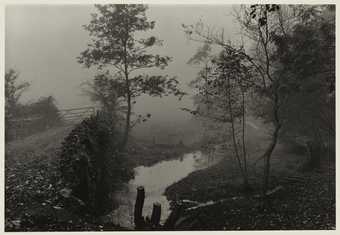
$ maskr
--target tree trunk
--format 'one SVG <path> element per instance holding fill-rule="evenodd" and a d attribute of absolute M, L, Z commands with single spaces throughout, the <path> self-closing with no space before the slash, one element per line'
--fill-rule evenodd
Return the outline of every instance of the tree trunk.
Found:
<path fill-rule="evenodd" d="M 249 180 L 248 181 L 249 175 L 248 177 L 247 160 L 246 146 L 245 139 L 245 95 L 243 90 L 241 91 L 242 93 L 242 148 L 243 152 L 244 170 L 244 175 L 245 173 L 244 182 L 244 188 L 247 192 L 250 189 Z M 242 87 L 241 88 L 242 90 Z"/>
<path fill-rule="evenodd" d="M 128 62 L 128 57 L 127 59 L 128 54 L 127 50 L 128 30 L 128 26 L 126 23 L 126 30 L 127 34 L 125 39 L 123 43 L 124 45 L 124 70 L 126 95 L 127 107 L 126 120 L 125 129 L 122 146 L 122 150 L 125 150 L 128 140 L 130 129 L 131 109 L 131 98 L 130 83 L 129 79 Z"/>
<path fill-rule="evenodd" d="M 131 97 L 130 92 L 128 92 L 127 97 L 127 107 L 126 120 L 124 134 L 122 147 L 123 151 L 125 149 L 128 142 L 129 134 L 130 130 L 131 110 Z"/>
<path fill-rule="evenodd" d="M 242 165 L 241 158 L 240 160 L 240 155 L 238 150 L 238 146 L 236 138 L 236 132 L 235 128 L 233 111 L 232 107 L 231 96 L 231 86 L 230 79 L 228 76 L 227 81 L 228 81 L 227 94 L 226 94 L 228 98 L 228 109 L 230 116 L 232 136 L 233 143 L 235 155 L 241 172 L 243 179 L 245 188 L 247 188 L 249 186 L 248 177 Z"/>
<path fill-rule="evenodd" d="M 263 156 L 265 161 L 264 166 L 264 173 L 263 192 L 263 196 L 265 202 L 266 200 L 266 192 L 268 191 L 269 183 L 271 160 L 272 153 L 276 146 L 278 140 L 279 132 L 281 128 L 281 125 L 279 117 L 279 100 L 278 93 L 277 89 L 275 89 L 274 98 L 274 123 L 275 127 L 272 139 L 270 144 L 265 152 Z"/>
<path fill-rule="evenodd" d="M 270 160 L 271 160 L 272 153 L 276 146 L 278 138 L 278 133 L 280 129 L 279 125 L 278 127 L 275 128 L 274 134 L 271 142 L 266 151 L 264 155 L 264 159 L 265 163 L 264 168 L 264 174 L 263 193 L 264 198 L 268 189 L 269 185 L 270 169 L 271 164 Z"/>

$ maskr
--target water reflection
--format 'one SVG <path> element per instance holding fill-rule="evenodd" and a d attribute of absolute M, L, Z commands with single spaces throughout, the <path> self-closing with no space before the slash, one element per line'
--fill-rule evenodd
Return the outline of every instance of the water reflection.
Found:
<path fill-rule="evenodd" d="M 118 209 L 113 212 L 113 217 L 114 223 L 119 224 L 124 227 L 133 228 L 133 212 L 136 195 L 136 188 L 139 186 L 145 186 L 145 201 L 144 205 L 143 216 L 147 216 L 151 217 L 153 202 L 159 202 L 162 206 L 161 222 L 164 222 L 170 212 L 170 203 L 163 194 L 166 188 L 172 184 L 184 178 L 192 172 L 206 167 L 212 164 L 208 162 L 208 157 L 198 150 L 197 152 L 185 154 L 179 159 L 167 161 L 163 161 L 150 167 L 140 166 L 134 169 L 135 171 L 135 178 L 129 182 L 123 190 L 116 194 L 116 200 L 120 205 Z"/>

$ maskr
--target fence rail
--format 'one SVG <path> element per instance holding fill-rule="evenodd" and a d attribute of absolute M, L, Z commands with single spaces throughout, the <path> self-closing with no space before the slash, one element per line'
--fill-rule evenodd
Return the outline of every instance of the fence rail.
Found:
<path fill-rule="evenodd" d="M 63 121 L 67 122 L 68 123 L 72 123 L 83 120 L 83 119 L 95 114 L 96 108 L 93 106 L 86 106 L 88 107 L 73 108 L 69 109 L 65 109 L 59 110 L 59 114 Z"/>
<path fill-rule="evenodd" d="M 24 117 L 20 118 L 12 119 L 6 121 L 6 139 L 11 140 L 19 139 L 30 135 L 34 133 L 49 129 L 50 127 L 54 125 L 50 120 L 43 115 L 32 115 Z M 82 107 L 65 109 L 61 109 L 58 111 L 59 119 L 57 116 L 55 120 L 61 120 L 63 124 L 70 125 L 75 124 L 92 115 L 96 113 L 96 108 L 93 106 Z"/>

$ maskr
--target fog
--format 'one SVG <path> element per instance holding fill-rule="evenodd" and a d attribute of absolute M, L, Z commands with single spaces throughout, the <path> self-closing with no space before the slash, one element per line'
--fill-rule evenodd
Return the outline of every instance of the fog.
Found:
<path fill-rule="evenodd" d="M 60 109 L 73 108 L 92 105 L 88 97 L 83 94 L 81 83 L 93 79 L 96 69 L 87 69 L 77 62 L 76 57 L 84 50 L 89 42 L 88 32 L 83 29 L 81 25 L 88 24 L 91 18 L 90 14 L 95 12 L 95 8 L 91 5 L 45 5 L 17 6 L 13 5 L 6 8 L 6 24 L 5 37 L 6 43 L 5 60 L 6 70 L 12 68 L 18 71 L 20 80 L 31 82 L 29 90 L 22 95 L 21 103 L 36 101 L 39 97 L 52 95 L 56 100 L 57 105 Z M 181 24 L 193 24 L 200 20 L 212 27 L 218 28 L 223 27 L 226 39 L 234 40 L 239 38 L 239 28 L 232 15 L 234 8 L 230 5 L 209 6 L 205 5 L 188 6 L 184 5 L 151 5 L 147 11 L 148 19 L 157 21 L 155 29 L 149 33 L 158 37 L 163 40 L 163 47 L 159 47 L 153 50 L 161 54 L 171 56 L 173 60 L 165 70 L 150 70 L 150 73 L 166 74 L 178 77 L 182 89 L 190 94 L 180 101 L 175 97 L 168 97 L 158 98 L 145 96 L 139 97 L 134 108 L 134 113 L 152 113 L 151 123 L 163 121 L 189 119 L 190 115 L 179 109 L 183 107 L 191 107 L 192 101 L 190 96 L 191 90 L 188 86 L 189 82 L 194 79 L 199 70 L 197 66 L 189 66 L 187 62 L 195 52 L 200 44 L 188 40 L 182 28 Z"/>

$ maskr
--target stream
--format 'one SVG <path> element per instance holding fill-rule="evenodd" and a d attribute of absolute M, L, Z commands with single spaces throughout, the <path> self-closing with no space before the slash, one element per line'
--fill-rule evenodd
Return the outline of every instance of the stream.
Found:
<path fill-rule="evenodd" d="M 143 214 L 144 217 L 148 216 L 151 217 L 153 203 L 156 202 L 160 203 L 162 207 L 161 222 L 163 224 L 170 213 L 170 201 L 168 201 L 164 194 L 166 188 L 184 178 L 194 171 L 203 169 L 218 162 L 218 159 L 208 159 L 208 156 L 199 151 L 185 154 L 180 158 L 166 161 L 162 161 L 149 167 L 141 166 L 134 168 L 135 176 L 123 189 L 115 194 L 115 199 L 120 205 L 112 214 L 113 222 L 123 227 L 130 228 L 134 227 L 133 217 L 134 207 L 138 186 L 144 186 L 145 190 L 145 198 Z"/>

